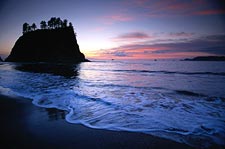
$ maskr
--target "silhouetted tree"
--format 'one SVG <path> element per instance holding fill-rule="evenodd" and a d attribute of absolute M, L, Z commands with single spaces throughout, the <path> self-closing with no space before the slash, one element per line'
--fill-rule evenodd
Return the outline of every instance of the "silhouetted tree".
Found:
<path fill-rule="evenodd" d="M 35 23 L 34 22 L 31 26 L 31 30 L 35 31 L 35 30 L 37 27 Z"/>
<path fill-rule="evenodd" d="M 56 28 L 57 24 L 56 19 L 56 17 L 52 17 L 54 18 L 51 18 L 53 23 L 53 28 Z"/>
<path fill-rule="evenodd" d="M 56 27 L 57 28 L 62 27 L 62 21 L 59 17 L 58 18 L 57 17 L 55 21 Z"/>
<path fill-rule="evenodd" d="M 64 19 L 62 25 L 63 28 L 66 28 L 67 26 L 67 21 L 68 23 L 67 19 Z"/>
<path fill-rule="evenodd" d="M 53 28 L 53 24 L 52 20 L 49 20 L 48 23 L 48 28 L 52 29 Z"/>
<path fill-rule="evenodd" d="M 56 19 L 56 17 L 52 17 L 48 22 L 48 26 L 52 29 L 56 28 L 57 24 Z"/>
<path fill-rule="evenodd" d="M 50 19 L 46 24 L 46 21 L 41 21 L 40 24 L 40 28 L 43 29 L 48 29 L 46 28 L 50 29 L 61 28 L 65 28 L 67 27 L 67 23 L 68 23 L 67 19 L 65 19 L 62 21 L 59 16 L 57 19 L 56 17 L 54 17 L 50 18 Z M 23 34 L 31 31 L 35 31 L 37 28 L 36 24 L 34 22 L 30 27 L 28 23 L 24 23 L 23 26 Z M 72 23 L 70 21 L 69 23 L 69 27 L 73 27 Z"/>
<path fill-rule="evenodd" d="M 31 26 L 28 26 L 28 28 L 27 32 L 30 32 L 31 30 Z"/>
<path fill-rule="evenodd" d="M 69 27 L 73 27 L 73 26 L 71 22 L 69 22 Z"/>
<path fill-rule="evenodd" d="M 40 28 L 42 29 L 46 29 L 47 27 L 47 25 L 45 21 L 41 21 L 40 24 Z"/>
<path fill-rule="evenodd" d="M 23 26 L 23 34 L 28 32 L 29 23 L 28 25 L 28 23 L 24 23 Z"/>

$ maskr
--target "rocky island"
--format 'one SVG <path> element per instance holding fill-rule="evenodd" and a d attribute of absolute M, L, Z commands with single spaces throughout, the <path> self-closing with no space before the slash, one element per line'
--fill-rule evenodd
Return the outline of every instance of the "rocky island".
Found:
<path fill-rule="evenodd" d="M 197 56 L 199 57 L 195 57 L 191 59 L 187 58 L 188 59 L 184 59 L 184 61 L 225 61 L 225 56 Z"/>
<path fill-rule="evenodd" d="M 41 29 L 36 29 L 36 25 L 33 23 L 30 27 L 28 23 L 23 23 L 23 34 L 16 42 L 10 54 L 5 61 L 10 62 L 43 62 L 64 63 L 76 63 L 88 61 L 85 57 L 83 53 L 80 52 L 79 46 L 77 42 L 76 36 L 71 22 L 68 27 L 66 18 L 63 22 L 60 18 L 52 17 L 48 22 L 42 21 L 40 24 Z"/>

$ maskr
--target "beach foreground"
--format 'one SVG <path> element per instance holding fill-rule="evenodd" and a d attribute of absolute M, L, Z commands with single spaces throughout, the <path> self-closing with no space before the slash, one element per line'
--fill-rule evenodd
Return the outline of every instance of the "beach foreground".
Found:
<path fill-rule="evenodd" d="M 49 109 L 37 107 L 32 104 L 31 100 L 15 97 L 11 97 L 0 95 L 0 107 L 1 121 L 0 125 L 1 137 L 1 147 L 14 148 L 30 147 L 28 148 L 130 148 L 175 148 L 191 148 L 190 146 L 172 141 L 140 133 L 125 132 L 119 131 L 113 131 L 94 129 L 88 128 L 84 126 L 76 124 L 71 124 L 65 121 L 64 118 L 66 113 L 63 111 L 55 109 Z"/>

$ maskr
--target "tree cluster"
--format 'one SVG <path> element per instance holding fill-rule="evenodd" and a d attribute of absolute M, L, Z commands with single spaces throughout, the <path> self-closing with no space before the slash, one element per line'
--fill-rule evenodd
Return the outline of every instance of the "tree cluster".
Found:
<path fill-rule="evenodd" d="M 23 33 L 26 33 L 31 31 L 35 31 L 37 27 L 35 23 L 34 22 L 31 26 L 27 23 L 24 23 L 23 26 Z"/>
<path fill-rule="evenodd" d="M 47 22 L 45 21 L 41 21 L 40 24 L 40 29 L 51 29 L 64 28 L 68 27 L 67 23 L 68 23 L 67 19 L 62 20 L 58 17 L 59 18 L 53 17 L 48 21 Z M 35 31 L 37 28 L 36 24 L 34 22 L 31 26 L 27 23 L 24 23 L 23 26 L 23 34 L 28 32 Z M 73 26 L 71 22 L 69 22 L 69 27 L 72 27 Z"/>

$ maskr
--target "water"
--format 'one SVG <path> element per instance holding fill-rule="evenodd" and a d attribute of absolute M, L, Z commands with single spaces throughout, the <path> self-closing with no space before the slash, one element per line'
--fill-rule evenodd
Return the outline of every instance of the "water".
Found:
<path fill-rule="evenodd" d="M 108 129 L 108 130 L 141 132 L 161 137 L 188 144 L 197 147 L 207 147 L 213 144 L 225 145 L 225 66 L 225 62 L 203 62 L 181 61 L 96 61 L 98 62 L 84 63 L 78 65 L 46 64 L 42 63 L 36 64 L 0 63 L 0 92 L 4 94 L 22 96 L 32 99 L 35 105 L 48 108 L 53 107 L 68 111 L 66 118 L 67 122 L 82 124 L 88 127 L 99 129 Z"/>

